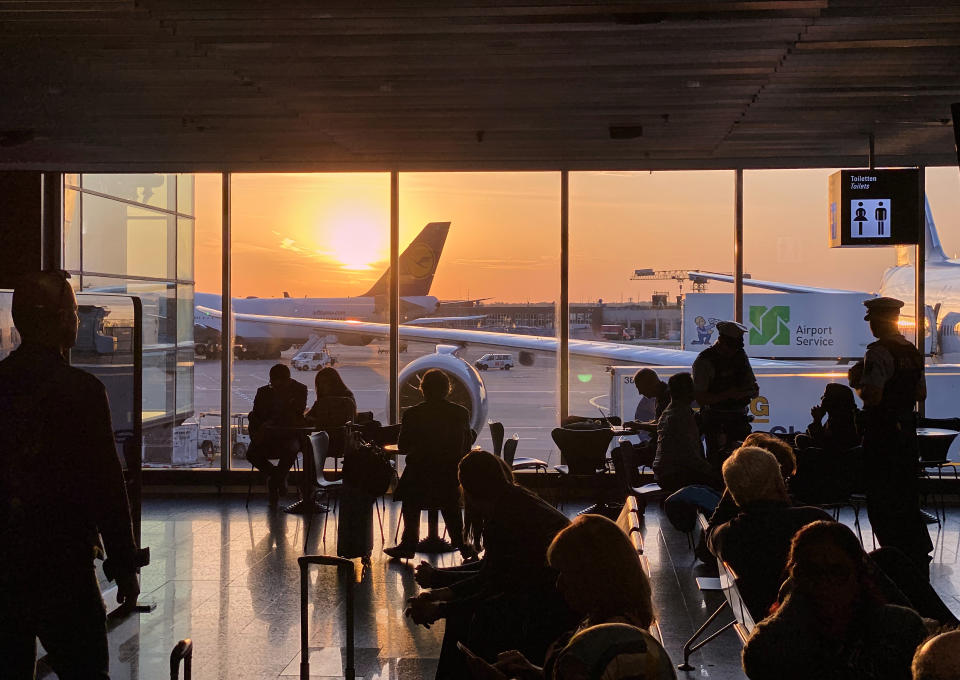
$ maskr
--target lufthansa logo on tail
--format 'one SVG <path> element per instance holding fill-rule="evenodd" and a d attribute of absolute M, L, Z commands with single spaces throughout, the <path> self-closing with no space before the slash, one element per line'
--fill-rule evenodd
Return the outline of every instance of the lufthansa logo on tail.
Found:
<path fill-rule="evenodd" d="M 429 277 L 434 271 L 436 264 L 436 257 L 432 248 L 425 244 L 421 243 L 410 246 L 406 252 L 402 263 L 404 272 L 416 279 L 423 279 Z"/>

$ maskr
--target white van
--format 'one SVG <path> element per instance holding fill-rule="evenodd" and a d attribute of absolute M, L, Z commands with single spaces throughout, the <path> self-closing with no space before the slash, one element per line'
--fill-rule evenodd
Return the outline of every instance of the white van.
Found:
<path fill-rule="evenodd" d="M 509 370 L 515 366 L 512 354 L 485 354 L 474 363 L 478 370 L 496 369 Z"/>
<path fill-rule="evenodd" d="M 300 352 L 293 358 L 291 363 L 293 367 L 301 371 L 314 370 L 318 370 L 327 366 L 333 366 L 336 361 L 326 350 L 311 352 Z"/>

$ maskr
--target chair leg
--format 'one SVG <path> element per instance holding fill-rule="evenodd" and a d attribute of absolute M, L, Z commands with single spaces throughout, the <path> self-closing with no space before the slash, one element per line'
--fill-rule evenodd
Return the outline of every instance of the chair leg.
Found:
<path fill-rule="evenodd" d="M 683 646 L 683 654 L 684 658 L 683 663 L 676 666 L 680 670 L 687 671 L 694 670 L 693 666 L 689 664 L 689 657 L 692 653 L 710 642 L 728 629 L 735 625 L 736 621 L 735 619 L 731 621 L 715 632 L 700 642 L 694 643 L 723 610 L 729 606 L 726 600 L 708 618 Z"/>
<path fill-rule="evenodd" d="M 381 543 L 383 546 L 385 539 L 383 528 L 383 517 L 381 511 L 379 500 L 375 498 L 375 502 L 374 504 L 376 508 L 381 537 Z"/>

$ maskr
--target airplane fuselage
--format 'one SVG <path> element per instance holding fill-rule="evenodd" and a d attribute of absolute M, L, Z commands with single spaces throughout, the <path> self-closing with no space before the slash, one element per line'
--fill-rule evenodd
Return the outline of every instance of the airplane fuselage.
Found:
<path fill-rule="evenodd" d="M 947 259 L 942 261 L 925 263 L 925 304 L 928 309 L 928 324 L 936 323 L 938 341 L 937 346 L 937 354 L 942 355 L 945 360 L 952 361 L 959 359 L 960 349 L 960 261 Z M 915 273 L 913 265 L 898 265 L 885 270 L 878 295 L 892 297 L 903 301 L 902 317 L 912 320 L 915 316 L 914 294 L 915 288 Z M 931 349 L 928 343 L 927 352 Z"/>
<path fill-rule="evenodd" d="M 258 315 L 348 321 L 389 322 L 389 311 L 386 300 L 369 296 L 335 298 L 232 298 L 232 312 Z M 289 326 L 238 321 L 235 330 L 236 341 L 246 346 L 259 348 L 258 354 L 265 356 L 277 355 L 280 350 L 305 342 L 309 335 L 302 326 Z M 435 296 L 407 296 L 401 298 L 402 319 L 434 314 L 439 304 Z M 196 293 L 194 299 L 195 306 L 219 310 L 221 306 L 220 294 Z M 337 333 L 336 342 L 347 345 L 365 345 L 373 341 L 371 337 L 358 334 Z M 220 320 L 194 311 L 194 326 L 220 331 Z"/>

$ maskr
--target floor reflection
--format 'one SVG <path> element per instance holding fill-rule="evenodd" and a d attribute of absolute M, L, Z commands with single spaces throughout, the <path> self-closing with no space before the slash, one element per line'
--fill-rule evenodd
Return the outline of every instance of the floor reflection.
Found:
<path fill-rule="evenodd" d="M 169 652 L 180 638 L 191 637 L 195 644 L 193 677 L 199 680 L 298 677 L 300 664 L 299 573 L 296 559 L 303 553 L 305 523 L 301 517 L 269 509 L 264 498 L 256 498 L 246 510 L 243 497 L 147 498 L 143 508 L 143 543 L 151 547 L 152 561 L 142 575 L 142 591 L 156 600 L 156 610 L 110 623 L 111 677 L 117 680 L 169 677 Z M 413 625 L 401 615 L 406 598 L 416 593 L 412 563 L 395 563 L 384 559 L 379 529 L 375 527 L 373 565 L 364 570 L 356 559 L 356 676 L 371 680 L 405 680 L 433 677 L 443 631 L 442 623 L 427 630 Z M 719 603 L 718 593 L 700 593 L 694 579 L 703 571 L 687 546 L 687 537 L 661 521 L 656 507 L 650 507 L 645 518 L 645 547 L 651 566 L 655 600 L 666 649 L 677 659 L 684 641 Z M 312 677 L 342 677 L 345 664 L 343 587 L 338 587 L 337 569 L 316 566 L 310 570 L 309 613 Z M 955 613 L 960 613 L 960 576 L 956 570 L 960 545 L 960 508 L 948 508 L 945 527 L 930 526 L 936 552 L 931 571 L 932 582 Z M 698 668 L 687 677 L 743 678 L 739 668 L 740 647 L 733 633 L 726 633 L 690 658 Z M 317 518 L 306 541 L 310 553 L 336 552 L 336 516 L 329 517 L 325 539 L 322 518 Z M 400 504 L 387 503 L 383 532 L 391 545 Z M 460 557 L 445 555 L 433 560 L 438 565 L 453 565 Z M 864 544 L 871 549 L 872 533 L 864 522 Z M 851 511 L 840 518 L 852 525 Z M 572 514 L 581 508 L 568 505 L 566 511 Z"/>

